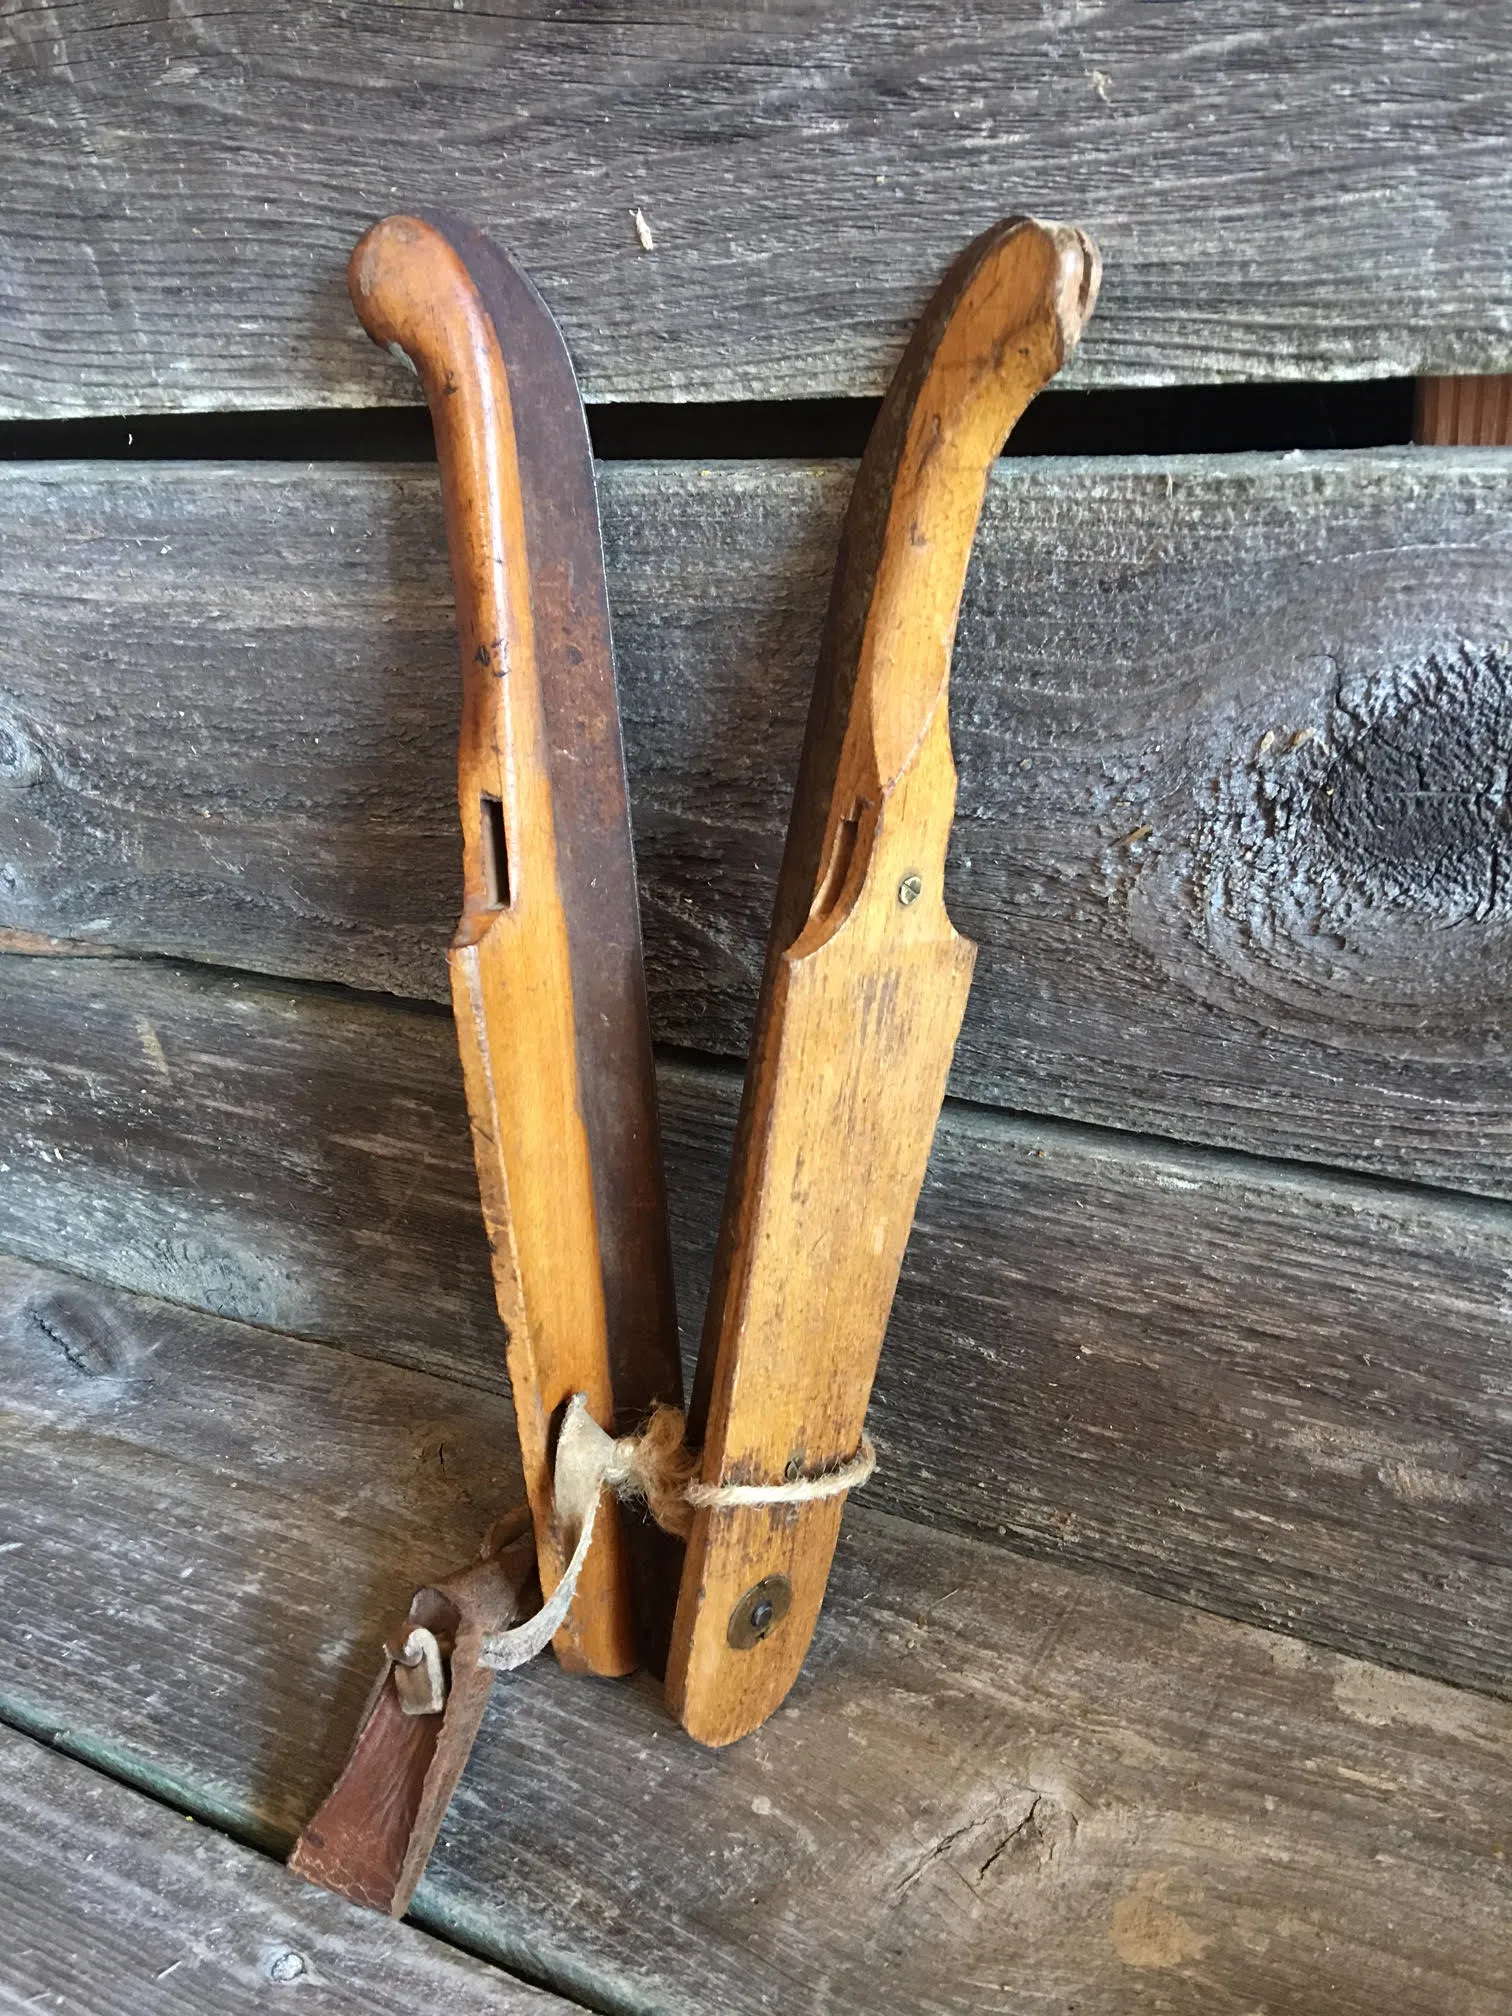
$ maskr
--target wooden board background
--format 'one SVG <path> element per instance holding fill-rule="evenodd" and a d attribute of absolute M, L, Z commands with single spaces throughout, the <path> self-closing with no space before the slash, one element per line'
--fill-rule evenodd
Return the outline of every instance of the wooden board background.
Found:
<path fill-rule="evenodd" d="M 870 2012 L 1082 2011 L 1082 2016 L 1512 2016 L 1507 1861 L 1509 1674 L 1507 853 L 1512 455 L 1373 453 L 1017 464 L 995 475 L 965 604 L 954 709 L 962 788 L 949 902 L 983 959 L 876 1390 L 881 1475 L 850 1517 L 816 1651 L 782 1716 L 728 1756 L 684 1743 L 649 1683 L 591 1688 L 542 1665 L 500 1694 L 418 1906 L 431 1929 L 603 2011 Z M 324 1957 L 310 2007 L 365 2006 L 375 1936 L 420 2000 L 533 2002 L 519 1986 L 287 1890 L 253 1852 L 281 1853 L 326 1786 L 354 1723 L 377 1643 L 419 1572 L 461 1559 L 519 1482 L 440 962 L 455 906 L 455 663 L 434 473 L 422 466 L 0 467 L 0 1249 L 0 1368 L 0 1718 L 250 1843 L 206 1842 L 59 1759 L 0 1744 L 0 1799 L 32 1850 L 0 1859 L 0 1996 L 69 1993 L 84 2007 L 256 2006 L 287 1991 L 247 1956 L 287 1921 Z M 881 391 L 912 316 L 963 239 L 1014 207 L 1086 223 L 1108 256 L 1106 288 L 1073 388 L 1507 371 L 1512 362 L 1505 28 L 1496 0 L 1186 7 L 789 0 L 759 10 L 428 0 L 217 12 L 191 0 L 17 2 L 0 23 L 0 419 L 403 404 L 416 388 L 360 334 L 342 285 L 356 233 L 393 206 L 450 202 L 502 237 L 544 288 L 597 401 L 852 398 Z M 849 470 L 775 464 L 607 468 L 603 489 L 685 1316 L 699 1310 L 800 725 Z M 158 1973 L 159 1939 L 191 1940 L 194 1968 Z M 84 1933 L 50 1929 L 88 1891 Z"/>
<path fill-rule="evenodd" d="M 526 1987 L 407 1925 L 393 1925 L 299 1881 L 251 1851 L 14 1731 L 0 1728 L 0 1905 L 6 1928 L 0 2007 L 63 2010 L 74 2016 L 241 2016 L 287 2006 L 292 1991 L 306 2016 L 412 2016 L 417 2008 L 442 2008 L 451 2016 L 565 2016 L 575 2005 Z"/>
<path fill-rule="evenodd" d="M 1505 1315 L 1511 1215 L 1505 1206 L 956 1106 L 943 1118 L 879 1375 L 872 1420 L 885 1460 L 870 1497 L 915 1519 L 1115 1568 L 1149 1588 L 1461 1682 L 1505 1692 L 1512 1659 L 1512 1540 L 1507 1530 Z M 126 959 L 0 960 L 8 1027 L 0 1045 L 0 1249 L 501 1393 L 506 1385 L 449 1018 L 340 993 Z M 734 1119 L 736 1073 L 669 1063 L 662 1072 L 663 1112 L 685 1328 L 696 1338 Z"/>
<path fill-rule="evenodd" d="M 1505 1034 L 1509 869 L 1504 756 L 1512 730 L 1512 450 L 1008 463 L 994 477 L 963 618 L 952 704 L 961 789 L 947 895 L 954 918 L 983 948 L 951 1086 L 970 1100 L 1504 1196 L 1512 1194 L 1512 1088 Z M 453 773 L 458 699 L 435 472 L 425 468 L 15 464 L 0 478 L 0 931 L 108 944 L 445 1001 L 444 947 L 458 902 Z M 602 465 L 603 498 L 656 1032 L 663 1041 L 730 1058 L 744 1053 L 847 473 L 845 467 Z"/>
<path fill-rule="evenodd" d="M 1497 249 L 1510 234 L 1504 10 L 1496 0 L 1357 0 L 1341 11 L 1294 0 L 1234 0 L 1222 16 L 1125 0 L 958 9 L 920 0 L 792 0 L 762 8 L 478 1 L 227 9 L 159 0 L 124 11 L 110 0 L 19 0 L 0 31 L 7 84 L 0 181 L 6 187 L 0 412 L 20 416 L 404 402 L 414 387 L 363 338 L 344 296 L 343 263 L 360 230 L 390 209 L 440 202 L 465 210 L 514 250 L 554 306 L 594 399 L 722 399 L 881 392 L 909 324 L 957 247 L 1004 213 L 1026 210 L 1090 227 L 1108 259 L 1105 299 L 1072 376 L 1081 385 L 1507 370 L 1512 363 L 1512 293 Z M 632 218 L 641 208 L 656 242 L 643 251 Z"/>
<path fill-rule="evenodd" d="M 1512 1797 L 1512 1708 L 888 1518 L 860 1505 L 849 1516 L 814 1655 L 775 1721 L 729 1752 L 701 1752 L 675 1729 L 653 1684 L 582 1682 L 543 1662 L 501 1684 L 417 1905 L 421 1921 L 598 2009 L 670 2016 L 863 2016 L 878 2006 L 950 2016 L 1076 2008 L 1081 2016 L 1380 2016 L 1512 2010 L 1512 1932 L 1504 1824 Z M 0 1261 L 0 1513 L 8 1601 L 0 1609 L 0 1715 L 187 1810 L 275 1851 L 288 1843 L 340 1759 L 378 1642 L 418 1567 L 465 1556 L 499 1500 L 518 1490 L 504 1399 Z M 268 1889 L 254 1882 L 220 1948 L 234 1943 Z"/>

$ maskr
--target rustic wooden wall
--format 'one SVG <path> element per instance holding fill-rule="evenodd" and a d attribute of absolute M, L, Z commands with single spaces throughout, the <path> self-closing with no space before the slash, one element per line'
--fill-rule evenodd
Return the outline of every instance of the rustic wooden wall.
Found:
<path fill-rule="evenodd" d="M 224 11 L 167 0 L 15 8 L 0 43 L 15 81 L 0 158 L 8 225 L 3 409 L 19 415 L 367 403 L 415 396 L 354 325 L 341 277 L 350 244 L 373 217 L 408 202 L 461 206 L 513 248 L 559 314 L 594 399 L 748 398 L 881 391 L 912 319 L 958 246 L 1011 208 L 1082 221 L 1103 245 L 1108 276 L 1095 334 L 1074 365 L 1075 382 L 1133 384 L 1505 369 L 1509 339 L 1504 272 L 1489 250 L 1507 242 L 1505 15 L 1497 0 L 1352 0 L 1346 17 L 1299 0 L 1231 0 L 1221 18 L 1129 0 L 945 8 L 925 0 L 787 0 L 775 7 L 589 4 L 315 4 Z M 655 241 L 643 250 L 632 216 L 640 208 Z"/>
<path fill-rule="evenodd" d="M 699 1751 L 671 1725 L 654 1682 L 583 1683 L 539 1663 L 501 1684 L 416 1907 L 423 1924 L 591 2008 L 643 2016 L 787 2016 L 976 2016 L 1074 2005 L 1079 2016 L 1442 2015 L 1446 2007 L 1506 2016 L 1512 1961 L 1503 1844 L 1512 1783 L 1512 1705 L 1343 1657 L 856 1505 L 849 1511 L 821 1628 L 801 1686 L 767 1727 L 725 1752 Z M 150 1788 L 160 1800 L 282 1853 L 340 1761 L 367 1684 L 367 1661 L 427 1550 L 462 1559 L 501 1496 L 517 1489 L 508 1401 L 473 1388 L 0 1260 L 0 1521 L 8 1538 L 0 1622 L 0 1716 L 58 1749 Z M 0 1982 L 79 1981 L 90 2016 L 134 2010 L 121 1981 L 184 1960 L 173 2001 L 156 1982 L 144 2006 L 200 2016 L 247 1941 L 258 1916 L 273 1949 L 307 1954 L 320 2009 L 377 2009 L 432 1956 L 391 1949 L 390 1985 L 335 1998 L 382 1955 L 386 1930 L 337 1925 L 250 1871 L 239 1885 L 185 1861 L 140 1812 L 103 1839 L 71 1797 L 53 1821 L 29 1822 L 0 1745 L 0 1810 L 39 1836 L 0 1858 L 0 1894 L 23 1935 L 56 1896 L 61 1831 L 97 1861 L 70 1878 L 90 1899 L 82 1927 L 65 1911 L 52 1939 L 69 1971 L 16 1943 L 0 1953 Z M 57 1814 L 56 1757 L 21 1763 L 31 1798 Z M 133 1880 L 156 1900 L 168 1886 L 182 1944 L 163 1953 L 165 1906 L 131 1912 Z M 112 1970 L 100 1950 L 123 1917 L 136 1928 Z M 471 2009 L 465 1976 L 436 2006 Z M 155 1836 L 147 1870 L 137 1830 Z"/>
<path fill-rule="evenodd" d="M 995 480 L 964 621 L 954 705 L 963 784 L 949 900 L 982 947 L 980 972 L 877 1401 L 889 1503 L 1131 1571 L 1150 1585 L 1456 1679 L 1505 1686 L 1505 1205 L 1505 1169 L 1512 1100 L 1500 1038 L 1506 911 L 1497 787 L 1507 664 L 1509 457 L 1381 453 L 1008 465 Z M 0 1240 L 140 1290 L 503 1389 L 503 1377 L 447 1020 L 372 997 L 441 1001 L 457 873 L 450 786 L 457 708 L 439 506 L 430 468 L 14 465 L 0 481 L 0 520 L 14 565 L 0 598 L 7 681 L 8 942 L 117 956 L 9 964 L 10 1152 L 0 1186 Z M 606 466 L 603 487 L 658 1035 L 683 1050 L 738 1059 L 748 1024 L 845 470 Z M 669 1062 L 668 1094 L 690 1331 L 722 1182 L 729 1077 Z M 328 984 L 275 988 L 228 966 Z M 1181 1143 L 1245 1149 L 1247 1162 L 1216 1161 Z M 1412 1186 L 1344 1182 L 1323 1165 Z"/>
<path fill-rule="evenodd" d="M 1011 208 L 1077 219 L 1103 244 L 1106 291 L 1068 382 L 1086 388 L 1354 380 L 1512 370 L 1505 10 L 1493 0 L 1175 7 L 792 0 L 760 9 L 434 2 L 216 11 L 190 0 L 16 4 L 0 22 L 0 409 L 46 459 L 0 463 L 0 1578 L 0 1717 L 279 1852 L 339 1758 L 387 1612 L 425 1548 L 462 1555 L 514 1479 L 502 1366 L 445 1001 L 443 950 L 456 900 L 454 642 L 433 468 L 299 460 L 303 411 L 402 406 L 415 386 L 361 335 L 343 293 L 349 244 L 388 208 L 450 202 L 510 244 L 561 317 L 592 401 L 616 403 L 875 395 L 942 265 L 965 237 Z M 432 1928 L 598 2009 L 869 2010 L 880 1969 L 906 2008 L 1377 2014 L 1512 2009 L 1501 1836 L 1512 1741 L 1508 1689 L 1509 923 L 1506 751 L 1512 724 L 1512 450 L 1411 450 L 1384 440 L 1367 451 L 1024 459 L 994 475 L 965 603 L 953 709 L 962 788 L 948 899 L 982 960 L 876 1393 L 880 1478 L 850 1518 L 831 1610 L 788 1718 L 728 1759 L 677 1748 L 649 1686 L 581 1693 L 536 1673 L 501 1705 L 419 1908 Z M 847 466 L 830 461 L 639 460 L 600 467 L 685 1323 L 695 1328 Z M 52 420 L 277 410 L 281 461 L 64 462 Z M 202 1918 L 242 1879 L 122 1810 L 123 1867 L 166 1855 Z M 52 1772 L 43 1837 L 97 1824 L 80 1781 Z M 294 1915 L 336 1998 L 343 1933 Z M 394 1962 L 463 1996 L 473 1981 L 411 1945 Z M 0 1804 L 25 1815 L 26 1747 L 0 1756 Z M 247 1988 L 243 1960 L 199 1934 L 225 1997 Z M 24 1918 L 39 1882 L 5 1861 L 0 1890 Z"/>
<path fill-rule="evenodd" d="M 1367 453 L 1005 463 L 993 483 L 963 612 L 952 705 L 961 787 L 948 890 L 953 915 L 983 947 L 952 1090 L 977 1101 L 1508 1196 L 1512 1086 L 1502 1044 L 1508 892 L 1503 778 L 1512 670 L 1512 463 L 1499 453 Z M 458 900 L 452 783 L 458 702 L 438 496 L 431 468 L 119 465 L 0 467 L 3 788 L 10 838 L 0 924 L 14 930 L 447 1001 L 444 950 Z M 605 465 L 603 502 L 657 1035 L 723 1057 L 743 1054 L 848 472 L 844 467 Z"/>

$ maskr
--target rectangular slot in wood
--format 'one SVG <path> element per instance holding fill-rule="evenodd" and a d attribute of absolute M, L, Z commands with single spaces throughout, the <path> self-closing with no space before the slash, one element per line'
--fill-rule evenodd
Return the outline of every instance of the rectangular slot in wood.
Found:
<path fill-rule="evenodd" d="M 480 800 L 480 822 L 487 901 L 490 907 L 502 909 L 510 907 L 511 897 L 508 848 L 502 801 L 485 793 Z"/>

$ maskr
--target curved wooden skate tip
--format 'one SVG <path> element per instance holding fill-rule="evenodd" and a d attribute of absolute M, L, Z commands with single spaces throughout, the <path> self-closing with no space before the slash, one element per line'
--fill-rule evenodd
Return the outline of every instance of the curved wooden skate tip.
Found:
<path fill-rule="evenodd" d="M 857 590 L 867 593 L 848 724 L 833 788 L 815 905 L 824 900 L 837 831 L 858 806 L 880 806 L 947 705 L 951 655 L 965 579 L 991 467 L 1025 408 L 1064 363 L 1079 339 L 1100 283 L 1100 255 L 1086 234 L 1074 228 L 1015 217 L 987 230 L 957 259 L 929 305 L 894 381 L 877 427 L 879 454 L 868 453 L 858 478 L 857 492 L 884 491 L 887 506 L 878 551 Z"/>

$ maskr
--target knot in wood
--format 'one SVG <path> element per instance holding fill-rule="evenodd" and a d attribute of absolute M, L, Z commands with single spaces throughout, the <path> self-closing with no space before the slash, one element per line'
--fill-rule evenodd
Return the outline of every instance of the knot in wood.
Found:
<path fill-rule="evenodd" d="M 1508 910 L 1509 764 L 1512 760 L 1512 659 L 1504 646 L 1430 658 L 1419 666 L 1347 685 L 1340 689 L 1304 808 L 1315 822 L 1314 848 L 1368 900 L 1409 908 L 1444 925 L 1487 920 Z"/>

